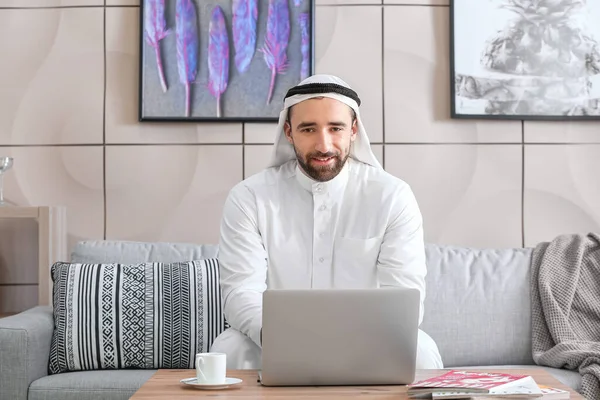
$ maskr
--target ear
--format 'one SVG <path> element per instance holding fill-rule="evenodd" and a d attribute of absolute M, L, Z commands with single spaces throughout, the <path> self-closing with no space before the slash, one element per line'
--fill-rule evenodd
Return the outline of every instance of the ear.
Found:
<path fill-rule="evenodd" d="M 351 138 L 350 138 L 352 142 L 356 139 L 358 131 L 358 124 L 357 119 L 355 119 L 352 124 L 351 129 L 352 133 L 351 134 Z"/>
<path fill-rule="evenodd" d="M 291 134 L 291 128 L 290 123 L 286 121 L 284 125 L 284 131 L 287 139 L 290 144 L 293 144 L 293 140 Z"/>

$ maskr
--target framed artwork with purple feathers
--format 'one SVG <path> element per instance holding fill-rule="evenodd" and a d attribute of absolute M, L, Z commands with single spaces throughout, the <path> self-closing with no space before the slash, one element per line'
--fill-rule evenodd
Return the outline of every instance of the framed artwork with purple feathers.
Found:
<path fill-rule="evenodd" d="M 314 0 L 141 0 L 140 29 L 139 121 L 276 121 L 283 105 L 283 98 L 287 91 L 314 72 Z"/>

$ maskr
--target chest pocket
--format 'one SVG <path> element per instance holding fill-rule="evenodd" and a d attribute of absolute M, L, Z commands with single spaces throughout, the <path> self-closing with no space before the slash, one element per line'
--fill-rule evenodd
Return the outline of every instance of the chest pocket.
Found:
<path fill-rule="evenodd" d="M 382 237 L 377 237 L 366 239 L 360 239 L 337 237 L 334 247 L 334 286 L 337 288 L 373 288 L 377 287 L 377 261 L 379 254 L 382 241 Z"/>

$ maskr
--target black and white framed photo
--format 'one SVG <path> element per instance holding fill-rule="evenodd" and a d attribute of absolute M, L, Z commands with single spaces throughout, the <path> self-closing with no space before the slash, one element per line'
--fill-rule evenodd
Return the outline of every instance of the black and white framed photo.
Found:
<path fill-rule="evenodd" d="M 580 120 L 600 119 L 600 1 L 594 0 L 450 0 L 450 32 L 451 118 L 546 120 Z"/>
<path fill-rule="evenodd" d="M 277 121 L 286 91 L 314 73 L 314 0 L 141 0 L 140 20 L 139 121 Z"/>

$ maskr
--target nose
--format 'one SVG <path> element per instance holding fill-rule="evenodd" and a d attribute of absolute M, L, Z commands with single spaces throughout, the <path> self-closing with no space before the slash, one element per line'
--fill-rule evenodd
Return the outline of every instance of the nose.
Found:
<path fill-rule="evenodd" d="M 315 145 L 315 150 L 316 150 L 322 153 L 327 153 L 333 150 L 333 145 L 331 136 L 327 129 L 322 129 L 317 132 L 315 140 L 316 140 Z"/>

